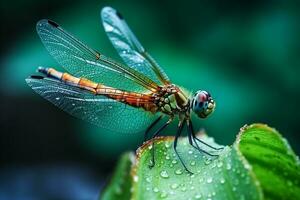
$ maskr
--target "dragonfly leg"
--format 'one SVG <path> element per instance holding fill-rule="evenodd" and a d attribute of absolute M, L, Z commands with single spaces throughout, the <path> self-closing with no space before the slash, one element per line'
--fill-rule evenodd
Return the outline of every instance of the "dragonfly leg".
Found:
<path fill-rule="evenodd" d="M 211 148 L 212 149 L 217 150 L 221 150 L 225 148 L 223 147 L 215 147 L 208 144 L 204 142 L 198 138 L 197 137 L 195 134 L 193 126 L 191 121 L 190 121 L 189 125 L 190 123 L 192 137 L 195 142 L 196 143 L 197 143 L 196 140 L 201 143 Z"/>
<path fill-rule="evenodd" d="M 219 155 L 215 155 L 208 152 L 204 150 L 200 147 L 199 146 L 197 142 L 193 136 L 193 128 L 191 122 L 192 121 L 187 121 L 187 126 L 188 134 L 189 144 L 201 153 L 204 153 L 210 156 L 215 157 L 213 156 L 217 156 Z"/>
<path fill-rule="evenodd" d="M 173 120 L 173 117 L 172 117 L 162 126 L 153 134 L 152 139 L 153 139 L 154 138 L 160 134 L 162 130 L 168 126 Z M 151 158 L 151 162 L 149 166 L 150 168 L 154 167 L 155 163 L 155 154 L 154 156 L 155 150 L 154 151 L 155 147 L 154 149 L 155 145 L 155 142 L 152 140 L 152 146 L 151 153 L 152 157 Z"/>
<path fill-rule="evenodd" d="M 144 134 L 144 138 L 143 143 L 147 140 L 150 130 L 162 119 L 162 115 L 160 116 L 153 122 L 152 123 L 150 126 L 149 125 Z"/>
<path fill-rule="evenodd" d="M 174 146 L 174 150 L 181 163 L 185 169 L 188 173 L 193 174 L 190 170 L 189 171 L 182 159 L 178 153 L 177 149 L 177 145 L 178 139 L 180 136 L 182 132 L 182 130 L 184 126 L 186 121 L 185 120 L 180 122 L 179 123 L 178 128 L 175 138 L 173 148 Z"/>

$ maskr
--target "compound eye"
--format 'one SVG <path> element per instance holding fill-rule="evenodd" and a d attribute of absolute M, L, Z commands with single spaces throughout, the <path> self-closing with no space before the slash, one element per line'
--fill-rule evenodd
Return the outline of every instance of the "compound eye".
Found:
<path fill-rule="evenodd" d="M 198 95 L 198 100 L 201 102 L 207 101 L 208 97 L 206 92 L 202 91 L 204 92 L 200 92 Z"/>

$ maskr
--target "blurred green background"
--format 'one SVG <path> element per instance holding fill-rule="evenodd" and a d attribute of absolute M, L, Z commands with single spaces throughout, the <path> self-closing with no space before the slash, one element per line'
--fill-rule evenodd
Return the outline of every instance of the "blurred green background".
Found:
<path fill-rule="evenodd" d="M 206 120 L 193 119 L 197 129 L 203 128 L 220 144 L 232 144 L 241 126 L 255 122 L 266 123 L 280 131 L 299 155 L 300 150 L 299 139 L 300 63 L 300 1 L 269 0 L 239 1 L 235 0 L 163 1 L 156 0 L 148 1 L 94 1 L 65 0 L 39 1 L 35 0 L 21 1 L 9 1 L 5 0 L 0 2 L 1 28 L 1 46 L 0 69 L 1 125 L 0 144 L 1 158 L 0 187 L 0 198 L 10 196 L 10 189 L 15 192 L 15 199 L 22 195 L 61 199 L 80 199 L 79 197 L 96 197 L 103 182 L 111 171 L 117 158 L 123 151 L 136 149 L 142 142 L 143 134 L 123 135 L 104 130 L 74 118 L 61 111 L 33 92 L 26 84 L 24 79 L 34 73 L 38 66 L 59 67 L 44 48 L 35 31 L 35 25 L 38 20 L 44 18 L 52 19 L 91 47 L 112 58 L 120 60 L 105 34 L 100 21 L 100 8 L 109 5 L 120 11 L 142 43 L 163 68 L 174 83 L 194 91 L 200 89 L 208 90 L 218 103 L 215 113 Z M 66 179 L 79 184 L 66 189 L 68 193 L 58 194 L 52 183 L 43 183 L 49 180 L 63 184 Z M 29 180 L 32 184 L 28 191 L 15 189 L 21 184 L 26 184 Z M 164 134 L 173 135 L 176 128 L 176 124 L 166 130 Z M 35 192 L 43 190 L 43 194 Z M 71 173 L 66 176 L 65 171 Z"/>

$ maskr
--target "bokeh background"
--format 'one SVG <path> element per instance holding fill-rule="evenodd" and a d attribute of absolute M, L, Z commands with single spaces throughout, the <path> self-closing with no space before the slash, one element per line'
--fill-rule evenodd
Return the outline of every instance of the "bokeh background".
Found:
<path fill-rule="evenodd" d="M 44 48 L 35 31 L 35 25 L 38 20 L 44 18 L 52 19 L 93 48 L 110 57 L 120 60 L 107 38 L 100 22 L 99 12 L 103 6 L 110 5 L 121 12 L 142 43 L 165 70 L 173 82 L 191 90 L 204 89 L 210 91 L 217 103 L 217 108 L 214 114 L 206 120 L 194 120 L 198 128 L 204 127 L 208 134 L 221 144 L 232 144 L 241 126 L 255 122 L 266 123 L 279 130 L 290 143 L 296 153 L 300 153 L 299 137 L 300 69 L 300 29 L 299 25 L 300 13 L 299 1 L 284 0 L 224 1 L 218 0 L 180 1 L 176 0 L 162 1 L 158 0 L 144 1 L 135 0 L 125 1 L 96 1 L 62 0 L 40 1 L 36 0 L 18 1 L 9 1 L 5 0 L 0 2 L 1 38 L 0 77 L 0 170 L 0 199 L 96 199 L 112 171 L 115 163 L 121 153 L 127 150 L 135 150 L 141 143 L 144 134 L 121 135 L 110 131 L 104 130 L 74 118 L 59 110 L 36 94 L 26 85 L 24 79 L 34 73 L 38 66 L 59 67 Z M 165 130 L 165 134 L 174 134 L 176 125 Z"/>

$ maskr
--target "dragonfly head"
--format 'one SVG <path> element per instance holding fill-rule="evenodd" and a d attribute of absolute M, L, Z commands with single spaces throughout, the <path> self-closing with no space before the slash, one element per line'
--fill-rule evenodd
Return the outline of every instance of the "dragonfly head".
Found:
<path fill-rule="evenodd" d="M 190 106 L 193 111 L 201 118 L 205 118 L 213 112 L 215 108 L 215 103 L 211 96 L 208 92 L 202 90 L 198 90 L 194 95 L 191 100 L 191 104 Z"/>

